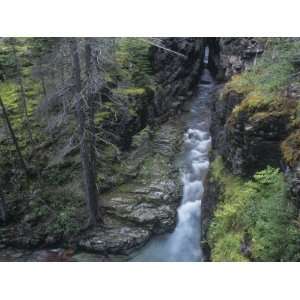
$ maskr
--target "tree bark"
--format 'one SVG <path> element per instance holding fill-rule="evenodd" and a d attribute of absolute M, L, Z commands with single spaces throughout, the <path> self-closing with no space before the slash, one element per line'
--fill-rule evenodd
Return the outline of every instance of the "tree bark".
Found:
<path fill-rule="evenodd" d="M 42 65 L 42 60 L 40 56 L 38 59 L 38 62 L 39 73 L 41 81 L 41 82 L 43 93 L 43 94 L 46 98 L 47 95 L 47 92 L 46 87 L 45 78 Z"/>
<path fill-rule="evenodd" d="M 2 194 L 2 190 L 0 190 L 0 219 L 3 224 L 5 224 L 7 220 L 6 205 L 3 193 Z"/>
<path fill-rule="evenodd" d="M 65 72 L 64 67 L 65 69 L 64 65 L 64 61 L 62 61 L 60 65 L 60 73 L 62 85 L 66 84 L 65 83 Z"/>
<path fill-rule="evenodd" d="M 92 226 L 97 224 L 99 219 L 98 207 L 97 190 L 96 186 L 95 165 L 94 155 L 91 150 L 93 147 L 93 139 L 91 139 L 89 129 L 87 124 L 89 124 L 87 115 L 85 107 L 85 103 L 83 98 L 81 94 L 82 90 L 81 72 L 80 61 L 78 50 L 77 40 L 73 37 L 70 41 L 70 46 L 72 55 L 73 63 L 73 77 L 75 89 L 75 101 L 76 116 L 79 127 L 80 143 L 80 153 L 83 177 L 84 183 L 85 195 L 89 216 L 88 226 Z"/>
<path fill-rule="evenodd" d="M 88 88 L 87 103 L 88 107 L 87 108 L 87 135 L 89 147 L 90 159 L 90 170 L 93 175 L 92 175 L 95 179 L 95 183 L 93 186 L 93 193 L 97 194 L 96 179 L 97 175 L 96 168 L 96 136 L 95 121 L 95 117 L 96 99 L 97 95 L 96 90 L 92 83 L 94 74 L 93 72 L 92 43 L 91 38 L 85 38 L 85 55 L 86 73 L 88 84 L 90 88 Z M 100 215 L 99 212 L 99 198 L 97 202 L 98 206 L 98 217 L 102 222 L 101 209 L 101 204 L 100 207 Z"/>
<path fill-rule="evenodd" d="M 28 170 L 26 166 L 26 164 L 21 152 L 16 136 L 13 129 L 9 118 L 4 104 L 0 95 L 0 107 L 1 105 L 4 120 L 6 123 L 8 128 L 14 145 L 20 162 L 22 168 L 26 174 L 27 176 L 28 174 Z"/>

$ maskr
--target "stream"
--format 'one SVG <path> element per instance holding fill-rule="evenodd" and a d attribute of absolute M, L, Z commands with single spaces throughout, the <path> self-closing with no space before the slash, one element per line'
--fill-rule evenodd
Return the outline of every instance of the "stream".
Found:
<path fill-rule="evenodd" d="M 131 261 L 158 261 L 188 261 L 193 262 L 198 261 L 202 261 L 202 253 L 200 244 L 201 238 L 201 200 L 204 188 L 203 184 L 209 165 L 208 153 L 210 148 L 211 138 L 209 133 L 210 117 L 209 103 L 214 89 L 214 82 L 210 73 L 207 69 L 204 69 L 200 78 L 196 94 L 189 104 L 188 111 L 184 117 L 184 123 L 185 129 L 184 138 L 183 152 L 180 158 L 181 172 L 181 178 L 183 185 L 183 195 L 180 206 L 177 211 L 177 225 L 175 229 L 171 234 L 155 237 L 143 248 L 137 252 L 132 256 Z"/>

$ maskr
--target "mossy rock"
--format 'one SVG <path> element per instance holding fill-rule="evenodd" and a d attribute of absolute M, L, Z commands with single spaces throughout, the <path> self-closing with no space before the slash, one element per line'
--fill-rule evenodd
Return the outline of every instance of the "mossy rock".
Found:
<path fill-rule="evenodd" d="M 119 88 L 114 90 L 114 91 L 116 94 L 120 94 L 126 96 L 141 96 L 146 94 L 146 89 L 142 87 L 129 87 L 127 88 Z"/>
<path fill-rule="evenodd" d="M 284 160 L 289 166 L 294 167 L 299 163 L 300 159 L 300 129 L 297 129 L 296 131 L 290 134 L 286 140 L 281 144 L 281 148 Z"/>

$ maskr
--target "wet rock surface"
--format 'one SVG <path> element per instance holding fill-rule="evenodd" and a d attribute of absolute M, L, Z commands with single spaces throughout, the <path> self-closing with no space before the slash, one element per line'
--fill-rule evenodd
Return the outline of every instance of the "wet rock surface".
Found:
<path fill-rule="evenodd" d="M 208 261 L 210 257 L 210 248 L 207 241 L 207 236 L 210 222 L 213 217 L 216 208 L 218 203 L 219 197 L 222 192 L 222 186 L 215 180 L 211 174 L 211 170 L 209 170 L 206 179 L 204 183 L 205 189 L 204 187 L 203 199 L 201 203 L 201 238 L 202 242 L 201 244 L 203 255 L 203 260 Z"/>
<path fill-rule="evenodd" d="M 107 255 L 108 254 L 126 254 L 131 251 L 137 247 L 142 245 L 148 240 L 150 236 L 150 232 L 146 230 L 141 228 L 129 227 L 118 227 L 120 228 L 101 229 L 90 232 L 88 236 L 83 239 L 79 241 L 78 245 L 81 250 L 89 251 Z"/>
<path fill-rule="evenodd" d="M 126 254 L 131 252 L 135 249 L 144 245 L 153 234 L 159 234 L 171 231 L 176 226 L 176 211 L 181 197 L 180 192 L 179 171 L 175 164 L 175 156 L 180 149 L 180 137 L 181 131 L 180 122 L 167 122 L 156 131 L 148 142 L 150 147 L 147 147 L 148 151 L 145 150 L 142 143 L 133 153 L 135 157 L 135 162 L 139 162 L 136 166 L 138 170 L 137 176 L 128 183 L 122 185 L 103 195 L 103 207 L 109 223 L 112 227 L 92 231 L 78 242 L 78 247 L 83 250 L 105 254 Z M 132 161 L 130 157 L 128 163 Z"/>

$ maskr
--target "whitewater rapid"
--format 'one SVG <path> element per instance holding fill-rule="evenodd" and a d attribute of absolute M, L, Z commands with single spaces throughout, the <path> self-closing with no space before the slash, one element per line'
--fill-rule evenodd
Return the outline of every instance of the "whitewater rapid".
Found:
<path fill-rule="evenodd" d="M 201 201 L 204 190 L 203 184 L 209 165 L 209 160 L 208 155 L 211 143 L 211 138 L 209 133 L 210 113 L 208 105 L 214 86 L 213 80 L 208 70 L 206 68 L 201 76 L 197 92 L 188 109 L 189 110 L 184 121 L 186 130 L 183 137 L 184 141 L 181 166 L 181 178 L 183 185 L 183 194 L 180 206 L 177 211 L 178 218 L 176 227 L 173 233 L 157 237 L 151 240 L 132 260 L 135 261 L 202 261 L 201 240 Z"/>

